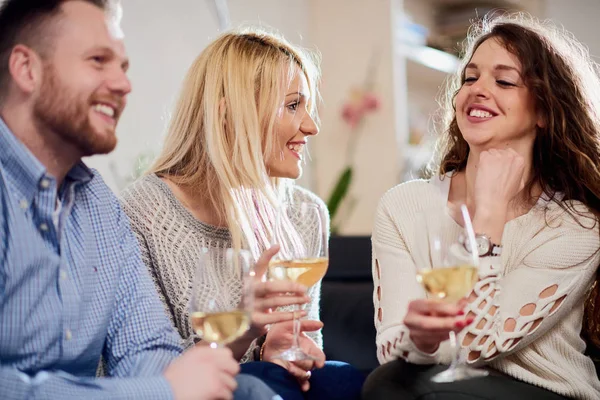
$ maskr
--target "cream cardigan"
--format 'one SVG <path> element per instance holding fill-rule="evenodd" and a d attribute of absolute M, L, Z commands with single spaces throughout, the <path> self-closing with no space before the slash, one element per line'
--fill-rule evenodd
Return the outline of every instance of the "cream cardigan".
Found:
<path fill-rule="evenodd" d="M 463 356 L 476 365 L 486 364 L 516 379 L 545 388 L 558 394 L 583 399 L 600 399 L 600 385 L 592 361 L 584 355 L 585 343 L 580 337 L 585 297 L 593 282 L 600 259 L 600 241 L 598 224 L 587 208 L 578 202 L 572 205 L 586 214 L 577 222 L 557 204 L 541 198 L 528 213 L 507 223 L 502 238 L 503 251 L 501 257 L 486 257 L 481 260 L 480 273 L 482 277 L 473 290 L 477 297 L 466 310 L 476 314 L 475 321 L 461 332 L 458 339 L 463 346 Z M 408 303 L 414 299 L 427 296 L 415 278 L 417 263 L 427 262 L 428 257 L 418 239 L 416 221 L 419 212 L 434 207 L 444 207 L 447 203 L 451 176 L 429 180 L 417 180 L 398 185 L 383 196 L 377 209 L 372 240 L 375 314 L 379 363 L 385 363 L 400 357 L 419 364 L 448 363 L 451 357 L 448 341 L 444 342 L 434 354 L 425 354 L 414 346 L 403 323 Z M 511 332 L 504 330 L 504 322 L 510 318 L 516 320 L 516 328 Z M 532 315 L 521 315 L 524 305 L 536 306 Z M 467 332 L 476 337 L 468 346 L 463 341 Z M 545 299 L 539 295 L 548 288 L 557 290 Z M 457 224 L 451 235 L 454 241 L 461 228 Z"/>

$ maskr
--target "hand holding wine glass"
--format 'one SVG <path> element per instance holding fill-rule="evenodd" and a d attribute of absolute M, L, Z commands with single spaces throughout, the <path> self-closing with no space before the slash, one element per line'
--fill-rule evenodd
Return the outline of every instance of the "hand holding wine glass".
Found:
<path fill-rule="evenodd" d="M 327 270 L 328 264 L 328 251 L 327 210 L 314 203 L 301 202 L 297 203 L 285 203 L 281 204 L 277 213 L 273 241 L 280 246 L 280 252 L 270 261 L 268 273 L 269 280 L 276 281 L 293 281 L 308 287 L 313 286 L 323 278 Z M 300 329 L 299 319 L 295 317 L 293 341 L 291 348 L 273 357 L 289 361 L 316 360 L 313 356 L 307 354 L 300 348 L 298 340 Z"/>
<path fill-rule="evenodd" d="M 434 353 L 442 342 L 449 339 L 451 330 L 457 333 L 473 321 L 465 318 L 463 310 L 465 302 L 464 300 L 454 303 L 448 303 L 441 300 L 427 298 L 425 299 L 417 299 L 410 302 L 404 320 L 404 324 L 410 331 L 410 338 L 419 350 L 425 353 L 430 354 Z"/>
<path fill-rule="evenodd" d="M 269 264 L 279 250 L 279 246 L 276 245 L 266 250 L 261 256 L 254 267 L 255 273 L 253 279 L 254 304 L 251 316 L 251 321 L 250 328 L 246 335 L 252 340 L 266 333 L 269 325 L 293 320 L 294 316 L 294 311 L 278 311 L 278 308 L 283 307 L 301 305 L 308 303 L 310 299 L 306 293 L 307 288 L 303 285 L 292 281 L 270 281 L 266 280 L 266 276 Z M 302 310 L 296 313 L 301 317 L 306 316 L 306 311 Z"/>
<path fill-rule="evenodd" d="M 421 251 L 429 257 L 417 265 L 417 280 L 426 291 L 428 299 L 422 299 L 411 302 L 404 323 L 410 331 L 410 337 L 417 346 L 429 353 L 434 352 L 441 342 L 449 338 L 454 354 L 451 366 L 431 379 L 436 382 L 450 382 L 488 375 L 487 372 L 469 367 L 460 360 L 460 347 L 457 341 L 456 333 L 472 323 L 473 319 L 463 319 L 462 309 L 466 303 L 465 297 L 470 293 L 479 278 L 478 272 L 479 260 L 475 237 L 467 207 L 461 205 L 461 221 L 455 222 L 445 207 L 438 210 L 427 210 L 419 216 L 417 227 L 423 233 L 420 237 Z"/>

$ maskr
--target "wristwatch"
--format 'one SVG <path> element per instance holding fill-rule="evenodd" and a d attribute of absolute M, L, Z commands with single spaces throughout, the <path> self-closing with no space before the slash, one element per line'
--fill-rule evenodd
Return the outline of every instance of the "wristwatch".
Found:
<path fill-rule="evenodd" d="M 479 257 L 494 256 L 500 256 L 502 251 L 502 246 L 492 243 L 490 238 L 484 234 L 476 234 L 475 237 L 478 254 Z M 459 235 L 459 243 L 462 244 L 466 251 L 470 253 L 471 251 L 471 246 L 468 238 L 464 235 Z"/>

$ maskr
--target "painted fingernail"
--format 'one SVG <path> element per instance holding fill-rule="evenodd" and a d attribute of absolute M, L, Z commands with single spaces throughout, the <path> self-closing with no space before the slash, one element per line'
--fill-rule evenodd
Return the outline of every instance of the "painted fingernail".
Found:
<path fill-rule="evenodd" d="M 456 321 L 455 323 L 455 327 L 458 328 L 464 328 L 466 325 L 464 321 Z"/>
<path fill-rule="evenodd" d="M 461 315 L 461 316 L 465 314 L 464 310 L 459 310 L 457 313 L 457 315 Z"/>
<path fill-rule="evenodd" d="M 472 322 L 473 324 L 474 318 L 468 318 L 466 321 L 465 325 L 470 325 Z"/>

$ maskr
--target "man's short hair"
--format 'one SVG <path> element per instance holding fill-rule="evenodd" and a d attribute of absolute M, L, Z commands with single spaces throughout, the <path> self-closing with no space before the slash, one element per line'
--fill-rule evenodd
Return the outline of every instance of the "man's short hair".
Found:
<path fill-rule="evenodd" d="M 14 47 L 18 44 L 23 44 L 35 50 L 43 56 L 50 50 L 51 44 L 50 26 L 52 21 L 61 13 L 61 5 L 69 1 L 82 1 L 97 6 L 105 11 L 110 0 L 5 0 L 0 6 L 0 103 L 8 91 L 10 81 L 9 64 L 9 57 Z"/>

